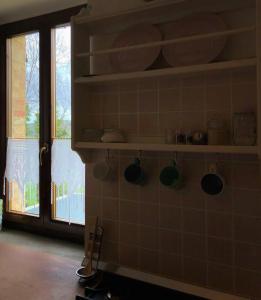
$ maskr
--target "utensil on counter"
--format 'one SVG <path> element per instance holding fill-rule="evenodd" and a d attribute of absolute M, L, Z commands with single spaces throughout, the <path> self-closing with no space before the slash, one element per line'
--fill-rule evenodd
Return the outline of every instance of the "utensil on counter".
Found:
<path fill-rule="evenodd" d="M 153 47 L 150 47 L 113 53 L 110 56 L 110 60 L 112 68 L 115 72 L 127 72 L 142 71 L 146 69 L 153 64 L 159 55 L 161 50 L 161 46 L 157 46 Z M 113 43 L 112 48 L 118 48 L 136 45 L 148 43 L 162 41 L 162 35 L 160 31 L 156 26 L 148 24 L 138 24 L 120 33 Z"/>
<path fill-rule="evenodd" d="M 242 146 L 252 146 L 256 144 L 257 134 L 257 130 L 256 117 L 255 113 L 235 113 L 233 117 L 233 142 L 235 145 Z"/>
<path fill-rule="evenodd" d="M 183 185 L 184 181 L 184 179 L 179 168 L 178 168 L 177 164 L 175 160 L 173 160 L 171 165 L 164 168 L 162 170 L 160 174 L 160 181 L 162 185 L 172 188 L 176 189 L 180 189 Z"/>
<path fill-rule="evenodd" d="M 225 186 L 225 182 L 224 178 L 220 175 L 218 171 L 217 164 L 211 164 L 207 173 L 202 177 L 201 182 L 201 187 L 204 192 L 209 195 L 211 195 L 213 196 L 221 194 L 224 190 Z"/>
<path fill-rule="evenodd" d="M 100 253 L 101 249 L 103 233 L 103 229 L 102 227 L 98 225 L 98 220 L 99 221 L 97 216 L 93 217 L 89 217 L 85 229 L 86 227 L 85 234 L 85 256 L 82 263 L 82 267 L 76 271 L 76 275 L 80 277 L 80 279 L 85 280 L 89 280 L 93 279 L 96 275 L 98 270 L 98 265 L 100 257 Z"/>
<path fill-rule="evenodd" d="M 141 162 L 139 158 L 135 158 L 134 162 L 128 166 L 125 170 L 124 175 L 125 180 L 130 183 L 143 186 L 146 182 L 146 175 L 142 167 L 141 166 Z"/>
<path fill-rule="evenodd" d="M 209 63 L 215 59 L 221 52 L 224 48 L 226 43 L 227 37 L 222 36 L 222 37 L 207 38 L 184 42 L 170 44 L 162 47 L 162 52 L 164 57 L 169 64 L 174 67 L 176 66 L 180 66 Z M 176 21 L 162 25 L 160 28 L 163 33 L 164 40 L 168 40 L 185 37 L 189 37 L 195 35 L 199 35 L 217 32 L 226 30 L 227 27 L 222 18 L 215 14 L 207 13 L 201 13 L 188 16 Z"/>

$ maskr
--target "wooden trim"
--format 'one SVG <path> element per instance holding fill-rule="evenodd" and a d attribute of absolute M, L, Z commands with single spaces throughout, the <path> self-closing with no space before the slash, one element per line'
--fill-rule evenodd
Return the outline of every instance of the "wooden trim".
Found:
<path fill-rule="evenodd" d="M 0 25 L 0 31 L 2 36 L 8 37 L 32 31 L 37 31 L 41 29 L 55 27 L 62 24 L 69 23 L 72 16 L 78 15 L 79 11 L 86 5 L 81 5 L 71 8 L 70 8 L 56 12 L 35 17 L 20 21 L 10 23 L 2 25 Z"/>
<path fill-rule="evenodd" d="M 257 77 L 257 143 L 259 146 L 259 150 L 258 148 L 259 153 L 259 157 L 261 157 L 261 39 L 260 41 L 261 35 L 261 5 L 260 0 L 256 0 L 256 46 L 257 66 L 257 73 L 256 71 Z"/>
<path fill-rule="evenodd" d="M 0 89 L 0 118 L 1 122 L 0 131 L 0 198 L 1 198 L 5 199 L 3 191 L 4 183 L 4 178 L 6 163 L 6 149 L 7 145 L 6 132 L 6 78 L 7 74 L 6 69 L 6 42 L 5 38 L 2 37 L 4 36 L 0 36 Z M 5 200 L 4 202 L 4 209 L 5 207 Z"/>

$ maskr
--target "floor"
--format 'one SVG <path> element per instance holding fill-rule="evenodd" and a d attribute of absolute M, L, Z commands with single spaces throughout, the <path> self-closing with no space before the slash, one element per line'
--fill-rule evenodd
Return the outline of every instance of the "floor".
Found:
<path fill-rule="evenodd" d="M 83 255 L 83 246 L 79 245 L 51 239 L 21 232 L 8 230 L 0 233 L 0 300 L 71 300 L 75 299 L 75 295 L 83 291 L 79 288 L 75 271 L 80 265 Z"/>

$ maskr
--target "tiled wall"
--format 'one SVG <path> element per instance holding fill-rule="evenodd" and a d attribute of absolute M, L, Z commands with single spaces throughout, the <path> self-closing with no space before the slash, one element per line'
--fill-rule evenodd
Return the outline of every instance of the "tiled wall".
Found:
<path fill-rule="evenodd" d="M 95 153 L 92 162 L 87 164 L 87 215 L 99 215 L 105 230 L 103 251 L 102 255 L 104 260 L 147 272 L 235 294 L 251 296 L 255 299 L 261 299 L 261 182 L 257 157 L 232 155 L 178 154 L 178 161 L 186 179 L 186 186 L 179 191 L 163 187 L 159 182 L 159 171 L 175 157 L 174 153 L 164 153 L 110 152 L 110 159 L 117 170 L 117 180 L 105 182 L 96 181 L 92 175 L 93 166 L 98 161 L 105 159 L 106 153 L 102 151 Z M 106 89 L 110 93 L 94 94 L 93 99 L 93 114 L 89 119 L 89 126 L 112 127 L 118 126 L 128 130 L 130 139 L 139 136 L 163 136 L 165 127 L 188 129 L 205 129 L 207 120 L 212 116 L 221 115 L 230 125 L 232 112 L 255 110 L 256 100 L 255 73 L 251 71 L 239 72 L 171 81 L 151 82 L 143 82 L 138 84 L 103 88 L 104 93 Z M 221 196 L 215 197 L 207 196 L 201 191 L 199 183 L 201 177 L 207 170 L 208 163 L 218 161 L 219 168 L 226 181 L 226 190 Z M 126 183 L 123 177 L 124 170 L 137 155 L 141 155 L 142 165 L 148 175 L 148 183 L 143 188 Z"/>

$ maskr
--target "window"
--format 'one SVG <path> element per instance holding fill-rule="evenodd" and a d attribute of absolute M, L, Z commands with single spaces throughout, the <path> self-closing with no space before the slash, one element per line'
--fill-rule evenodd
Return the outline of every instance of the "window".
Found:
<path fill-rule="evenodd" d="M 71 31 L 69 25 L 53 29 L 52 36 L 53 34 L 53 76 L 54 80 L 53 101 L 52 128 L 53 147 L 52 148 L 52 176 L 53 180 L 52 185 L 53 189 L 52 198 L 52 215 L 54 219 L 66 221 L 80 224 L 84 224 L 85 209 L 84 182 L 84 166 L 77 154 L 71 150 Z"/>
<path fill-rule="evenodd" d="M 8 73 L 8 94 L 7 133 L 8 139 L 7 162 L 7 184 L 8 198 L 7 209 L 11 212 L 39 216 L 39 120 L 39 32 L 11 37 L 7 42 L 8 56 L 7 61 Z"/>
<path fill-rule="evenodd" d="M 6 149 L 0 148 L 0 156 L 6 161 L 4 207 L 4 224 L 18 227 L 22 225 L 24 229 L 34 230 L 69 238 L 83 239 L 83 226 L 85 218 L 85 194 L 85 172 L 84 165 L 77 153 L 71 150 L 71 71 L 70 50 L 71 46 L 69 21 L 71 16 L 77 14 L 83 6 L 11 24 L 1 27 L 1 55 L 5 58 L 7 70 L 0 68 L 0 76 L 7 79 L 0 94 L 1 101 L 6 101 L 7 110 L 0 110 L 0 118 L 6 121 L 6 132 L 0 130 L 2 142 L 7 139 Z"/>

